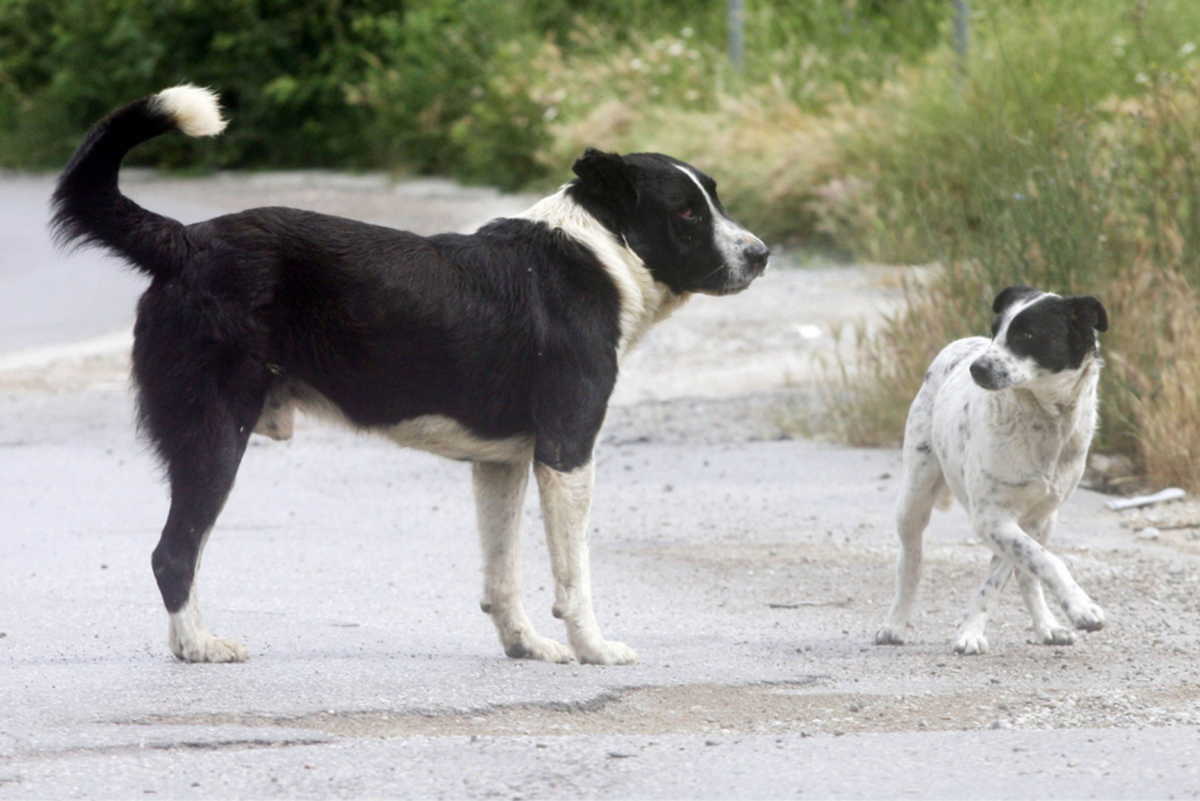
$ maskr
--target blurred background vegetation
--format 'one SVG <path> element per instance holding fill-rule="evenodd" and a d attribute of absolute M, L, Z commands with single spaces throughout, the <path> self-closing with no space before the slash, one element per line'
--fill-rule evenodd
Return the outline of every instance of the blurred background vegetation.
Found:
<path fill-rule="evenodd" d="M 726 206 L 769 241 L 797 243 L 848 259 L 937 266 L 907 280 L 902 309 L 876 327 L 847 330 L 853 357 L 832 365 L 823 429 L 855 444 L 893 443 L 928 360 L 951 338 L 986 331 L 993 293 L 1014 282 L 1100 297 L 1110 310 L 1101 448 L 1130 455 L 1152 481 L 1200 488 L 1200 216 L 1200 4 L 1192 0 L 971 0 L 970 46 L 964 58 L 951 47 L 952 0 L 744 0 L 744 65 L 735 70 L 726 52 L 727 0 L 672 3 L 655 0 L 160 0 L 0 0 L 0 167 L 55 168 L 63 164 L 86 127 L 115 105 L 185 79 L 219 89 L 232 121 L 224 137 L 200 143 L 168 136 L 137 152 L 140 162 L 187 169 L 329 167 L 441 174 L 507 188 L 544 188 L 567 178 L 571 162 L 586 144 L 619 151 L 658 150 L 695 162 L 718 177 Z"/>

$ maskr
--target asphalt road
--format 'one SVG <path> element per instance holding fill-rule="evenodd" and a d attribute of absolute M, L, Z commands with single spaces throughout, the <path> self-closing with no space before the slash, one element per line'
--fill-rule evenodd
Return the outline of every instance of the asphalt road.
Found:
<path fill-rule="evenodd" d="M 171 659 L 149 557 L 167 508 L 156 465 L 134 432 L 122 341 L 138 279 L 83 253 L 64 261 L 38 243 L 33 214 L 0 215 L 0 240 L 32 242 L 28 262 L 5 252 L 0 302 L 0 460 L 4 580 L 0 582 L 0 798 L 401 797 L 428 798 L 1183 798 L 1200 796 L 1200 544 L 1187 529 L 1140 540 L 1094 493 L 1080 492 L 1067 506 L 1055 545 L 1084 587 L 1107 609 L 1110 625 L 1064 649 L 1031 645 L 1017 592 L 1009 590 L 989 631 L 992 653 L 970 658 L 951 654 L 953 628 L 986 567 L 986 550 L 969 539 L 960 509 L 936 516 L 927 539 L 927 576 L 911 645 L 885 649 L 869 644 L 891 594 L 896 451 L 852 449 L 787 437 L 789 416 L 808 403 L 814 374 L 802 356 L 831 344 L 805 325 L 826 331 L 844 316 L 886 306 L 891 291 L 871 269 L 777 270 L 741 297 L 694 302 L 654 333 L 628 364 L 599 449 L 593 540 L 596 610 L 607 635 L 636 647 L 642 662 L 628 667 L 559 666 L 506 659 L 478 602 L 481 581 L 467 467 L 303 419 L 289 444 L 255 439 L 205 558 L 200 588 L 206 619 L 216 633 L 244 641 L 252 659 L 240 665 L 184 665 Z M 137 176 L 140 201 L 181 216 L 227 210 L 229 203 L 292 202 L 386 222 L 458 229 L 527 201 L 425 182 L 397 187 L 373 178 L 285 176 L 177 181 Z M 535 498 L 525 511 L 526 603 L 542 633 L 560 637 Z M 0 208 L 31 210 L 43 199 L 48 179 L 2 177 Z M 65 316 L 61 302 L 111 280 Z"/>

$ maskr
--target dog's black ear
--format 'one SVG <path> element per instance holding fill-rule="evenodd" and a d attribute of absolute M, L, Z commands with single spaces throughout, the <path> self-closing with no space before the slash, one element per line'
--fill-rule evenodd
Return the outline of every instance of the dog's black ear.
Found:
<path fill-rule="evenodd" d="M 573 165 L 573 172 L 579 177 L 581 186 L 590 194 L 608 199 L 621 205 L 633 203 L 636 199 L 636 187 L 629 167 L 619 154 L 606 152 L 589 147 Z"/>
<path fill-rule="evenodd" d="M 1104 333 L 1108 328 L 1108 317 L 1105 308 L 1097 298 L 1090 296 L 1081 296 L 1068 298 L 1073 318 L 1076 322 Z"/>
<path fill-rule="evenodd" d="M 1022 285 L 1016 285 L 1004 289 L 995 297 L 992 308 L 995 314 L 999 314 L 1005 309 L 1016 301 L 1027 296 L 1038 293 L 1038 290 L 1028 286 Z"/>

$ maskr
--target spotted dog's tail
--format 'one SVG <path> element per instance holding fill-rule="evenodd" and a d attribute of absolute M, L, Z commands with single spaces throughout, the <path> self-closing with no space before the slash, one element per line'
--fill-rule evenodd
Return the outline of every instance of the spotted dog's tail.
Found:
<path fill-rule="evenodd" d="M 215 136 L 225 128 L 217 96 L 207 89 L 187 84 L 166 89 L 135 101 L 111 113 L 91 129 L 61 175 L 52 199 L 54 213 L 50 227 L 56 241 L 63 246 L 102 245 L 153 278 L 167 278 L 177 273 L 187 249 L 182 223 L 142 208 L 119 191 L 118 171 L 124 155 L 138 144 L 174 129 L 190 136 Z"/>

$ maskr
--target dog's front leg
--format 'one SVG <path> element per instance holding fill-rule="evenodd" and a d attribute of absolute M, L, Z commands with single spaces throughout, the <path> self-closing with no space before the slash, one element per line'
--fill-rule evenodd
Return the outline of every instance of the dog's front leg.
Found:
<path fill-rule="evenodd" d="M 506 654 L 514 658 L 527 658 L 561 663 L 573 661 L 574 655 L 568 646 L 538 635 L 526 615 L 521 599 L 519 561 L 519 535 L 522 506 L 529 475 L 529 461 L 516 463 L 474 463 L 473 478 L 478 526 L 484 559 L 484 586 L 481 607 L 492 619 Z"/>
<path fill-rule="evenodd" d="M 990 613 L 995 600 L 1013 574 L 1013 568 L 1010 562 L 998 554 L 994 554 L 990 562 L 988 575 L 978 590 L 969 608 L 968 615 L 959 628 L 954 647 L 956 653 L 967 655 L 975 655 L 987 653 L 989 647 L 985 632 Z"/>
<path fill-rule="evenodd" d="M 1014 520 L 996 520 L 983 523 L 978 529 L 982 539 L 996 553 L 1008 559 L 1016 568 L 1045 583 L 1056 597 L 1075 628 L 1091 631 L 1102 629 L 1105 619 L 1104 612 L 1075 581 L 1063 561 L 1032 537 L 1025 533 Z"/>
<path fill-rule="evenodd" d="M 535 464 L 534 471 L 537 480 L 555 582 L 554 614 L 565 622 L 570 643 L 581 662 L 596 664 L 629 664 L 638 660 L 635 651 L 624 644 L 604 639 L 595 617 L 592 604 L 588 544 L 588 524 L 594 476 L 594 463 L 589 459 L 585 464 L 570 471 L 560 471 L 540 462 Z"/>
<path fill-rule="evenodd" d="M 1036 641 L 1041 644 L 1060 646 L 1074 644 L 1074 633 L 1061 624 L 1049 608 L 1045 600 L 1042 583 L 1025 571 L 1018 571 L 1021 592 L 1027 608 L 1032 618 Z M 1056 521 L 1056 516 L 1052 515 L 1029 529 L 1031 536 L 1040 544 L 1044 546 L 1048 540 Z"/>

